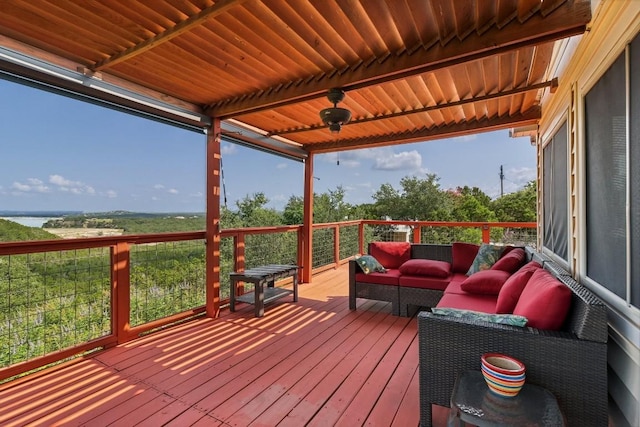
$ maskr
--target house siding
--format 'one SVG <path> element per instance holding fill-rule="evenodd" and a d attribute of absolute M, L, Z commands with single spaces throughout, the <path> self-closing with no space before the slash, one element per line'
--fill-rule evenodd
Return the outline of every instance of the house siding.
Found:
<path fill-rule="evenodd" d="M 562 120 L 568 120 L 568 139 L 569 151 L 567 160 L 569 221 L 567 240 L 570 254 L 569 265 L 573 275 L 578 278 L 604 301 L 609 309 L 608 315 L 609 329 L 608 358 L 609 372 L 608 384 L 610 397 L 631 426 L 640 425 L 640 309 L 622 298 L 588 277 L 586 242 L 587 238 L 586 214 L 585 115 L 585 96 L 588 92 L 620 55 L 624 55 L 626 46 L 640 33 L 640 1 L 621 1 L 592 1 L 593 18 L 588 30 L 585 34 L 559 44 L 550 67 L 551 73 L 557 73 L 560 85 L 554 94 L 546 94 L 542 100 L 542 115 L 538 144 L 539 230 L 544 234 L 544 224 L 540 223 L 544 200 L 542 180 L 544 163 L 542 157 L 543 146 L 552 138 Z M 638 292 L 639 283 L 630 283 L 634 290 Z M 640 263 L 639 259 L 631 259 L 630 263 Z"/>

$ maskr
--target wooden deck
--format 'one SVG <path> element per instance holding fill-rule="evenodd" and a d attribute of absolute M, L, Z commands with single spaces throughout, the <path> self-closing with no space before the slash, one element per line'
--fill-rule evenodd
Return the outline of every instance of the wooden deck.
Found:
<path fill-rule="evenodd" d="M 285 298 L 267 306 L 263 318 L 254 318 L 253 306 L 241 305 L 236 313 L 224 312 L 220 319 L 203 319 L 187 323 L 102 352 L 51 373 L 0 391 L 0 425 L 32 425 L 159 426 L 325 426 L 330 425 L 415 426 L 419 424 L 418 377 L 418 349 L 416 320 L 392 316 L 389 303 L 359 300 L 357 312 L 348 310 L 347 266 L 314 276 L 312 284 L 301 285 L 298 304 Z M 440 411 L 439 417 L 444 421 L 446 411 Z"/>

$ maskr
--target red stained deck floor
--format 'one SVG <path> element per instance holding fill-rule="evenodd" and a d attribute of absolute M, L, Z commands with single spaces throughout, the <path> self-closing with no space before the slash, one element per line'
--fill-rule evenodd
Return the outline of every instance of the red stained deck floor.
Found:
<path fill-rule="evenodd" d="M 314 276 L 312 284 L 301 285 L 298 304 L 287 297 L 267 306 L 263 318 L 254 318 L 252 306 L 242 305 L 236 313 L 225 312 L 221 318 L 193 321 L 99 353 L 89 358 L 0 392 L 0 425 L 32 425 L 159 426 L 359 426 L 419 426 L 418 373 L 418 349 L 416 320 L 392 316 L 388 303 L 359 300 L 357 312 L 348 310 L 347 266 Z M 438 415 L 443 423 L 446 412 L 441 410 Z"/>

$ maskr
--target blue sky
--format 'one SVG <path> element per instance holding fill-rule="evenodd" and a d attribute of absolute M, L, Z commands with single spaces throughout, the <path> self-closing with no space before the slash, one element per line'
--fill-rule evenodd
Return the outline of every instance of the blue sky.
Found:
<path fill-rule="evenodd" d="M 205 135 L 170 126 L 6 81 L 0 79 L 0 210 L 76 210 L 90 212 L 125 210 L 140 212 L 203 212 L 205 205 Z M 386 182 L 398 190 L 401 178 L 436 173 L 443 189 L 466 185 L 479 187 L 493 198 L 500 194 L 499 168 L 504 165 L 504 193 L 518 190 L 527 182 L 535 178 L 535 149 L 526 138 L 510 138 L 506 130 L 456 138 L 384 148 L 340 152 L 338 161 L 336 153 L 316 156 L 314 172 L 316 194 L 343 186 L 347 203 L 357 204 L 373 202 L 371 195 Z M 270 200 L 269 207 L 281 210 L 292 195 L 301 196 L 303 191 L 303 164 L 222 141 L 222 150 L 228 208 L 234 209 L 237 200 L 261 191 Z"/>

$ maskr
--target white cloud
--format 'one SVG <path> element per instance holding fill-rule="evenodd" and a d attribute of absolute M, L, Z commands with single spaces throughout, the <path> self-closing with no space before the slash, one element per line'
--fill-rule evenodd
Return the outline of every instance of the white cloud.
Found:
<path fill-rule="evenodd" d="M 522 167 L 518 168 L 512 168 L 505 171 L 505 179 L 514 183 L 522 186 L 531 181 L 536 179 L 537 172 L 535 168 Z"/>
<path fill-rule="evenodd" d="M 232 155 L 236 153 L 237 149 L 236 145 L 227 143 L 222 143 L 221 148 L 221 154 L 226 155 Z"/>
<path fill-rule="evenodd" d="M 197 192 L 189 194 L 189 197 L 199 198 L 203 196 L 203 193 L 201 192 Z"/>
<path fill-rule="evenodd" d="M 77 195 L 88 194 L 92 195 L 96 192 L 94 188 L 80 181 L 74 181 L 67 179 L 60 175 L 55 174 L 49 176 L 49 183 L 57 186 L 58 191 L 66 192 L 70 192 Z"/>
<path fill-rule="evenodd" d="M 176 189 L 174 188 L 172 188 L 166 191 L 169 193 L 172 194 L 177 194 L 180 192 Z"/>
<path fill-rule="evenodd" d="M 11 188 L 19 192 L 28 192 L 45 193 L 50 191 L 49 187 L 46 186 L 41 180 L 34 178 L 29 178 L 26 183 L 17 182 L 13 182 Z"/>
<path fill-rule="evenodd" d="M 385 170 L 392 171 L 399 170 L 414 171 L 420 169 L 422 164 L 422 156 L 415 150 L 410 151 L 406 151 L 388 156 L 380 157 L 376 158 L 373 169 L 378 170 Z"/>
<path fill-rule="evenodd" d="M 160 184 L 157 184 L 152 188 L 157 189 L 163 189 L 165 188 L 164 185 Z"/>
<path fill-rule="evenodd" d="M 73 187 L 78 186 L 81 184 L 78 182 L 74 182 L 70 180 L 66 179 L 60 175 L 55 174 L 49 176 L 49 183 L 60 186 L 69 187 Z"/>
<path fill-rule="evenodd" d="M 288 167 L 289 166 L 285 163 L 280 163 L 275 167 L 278 169 L 284 169 Z"/>
<path fill-rule="evenodd" d="M 109 198 L 116 198 L 117 196 L 117 192 L 113 190 L 109 190 L 106 192 L 106 196 Z"/>
<path fill-rule="evenodd" d="M 478 134 L 470 134 L 468 135 L 461 136 L 453 138 L 452 139 L 454 140 L 466 142 L 475 140 L 478 138 Z"/>

